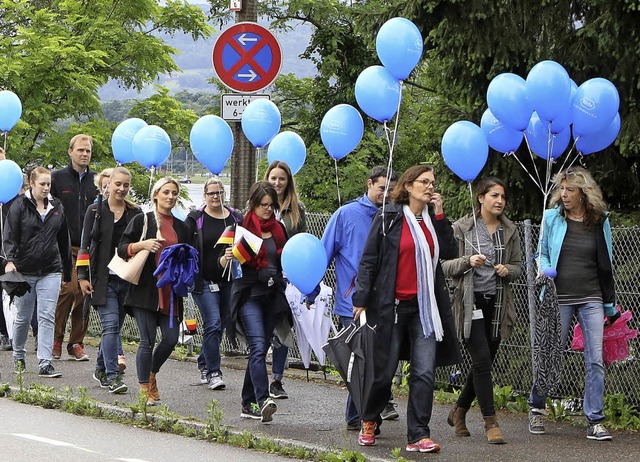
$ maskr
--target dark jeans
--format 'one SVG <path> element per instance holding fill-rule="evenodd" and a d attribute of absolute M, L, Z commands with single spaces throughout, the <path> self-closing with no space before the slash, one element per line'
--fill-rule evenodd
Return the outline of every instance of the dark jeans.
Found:
<path fill-rule="evenodd" d="M 109 275 L 109 279 L 107 287 L 107 296 L 106 305 L 96 307 L 101 321 L 102 329 L 102 336 L 98 349 L 96 369 L 106 371 L 108 380 L 114 379 L 117 375 L 119 371 L 118 362 L 118 355 L 121 350 L 121 340 L 120 333 L 125 319 L 126 313 L 124 309 L 124 300 L 130 283 L 123 280 L 116 275 Z"/>
<path fill-rule="evenodd" d="M 281 343 L 280 346 L 276 347 L 272 349 L 272 378 L 275 380 L 282 380 L 287 359 L 289 351 L 289 347 Z"/>
<path fill-rule="evenodd" d="M 143 309 L 133 308 L 134 315 L 140 334 L 140 342 L 136 357 L 136 366 L 138 379 L 139 383 L 144 384 L 149 382 L 149 377 L 151 372 L 157 373 L 169 357 L 178 341 L 179 328 L 180 322 L 175 317 L 172 329 L 169 325 L 170 318 L 158 311 L 151 311 Z M 156 341 L 157 327 L 160 327 L 161 335 L 161 341 L 154 350 Z"/>
<path fill-rule="evenodd" d="M 192 292 L 192 296 L 200 311 L 203 321 L 203 336 L 202 349 L 198 359 L 198 366 L 200 370 L 205 370 L 220 373 L 221 362 L 220 345 L 223 333 L 223 325 L 221 313 L 223 306 L 228 306 L 230 293 L 230 285 L 226 284 L 219 285 L 220 290 L 216 292 L 212 292 L 209 285 L 209 281 L 203 281 L 203 289 L 201 293 Z"/>
<path fill-rule="evenodd" d="M 269 382 L 266 364 L 266 356 L 275 325 L 275 320 L 271 314 L 271 301 L 264 298 L 251 297 L 239 310 L 239 316 L 245 332 L 249 353 L 242 391 L 242 406 L 247 407 L 252 403 L 256 403 L 261 406 L 269 396 Z"/>
<path fill-rule="evenodd" d="M 493 317 L 495 297 L 486 298 L 481 294 L 475 294 L 476 309 L 482 309 L 483 318 L 472 321 L 471 332 L 469 340 L 465 342 L 465 346 L 471 357 L 472 366 L 457 402 L 458 406 L 466 409 L 470 408 L 474 398 L 477 398 L 483 416 L 495 416 L 493 393 L 493 386 L 491 370 L 493 361 L 497 353 L 501 340 L 491 340 L 491 322 Z"/>

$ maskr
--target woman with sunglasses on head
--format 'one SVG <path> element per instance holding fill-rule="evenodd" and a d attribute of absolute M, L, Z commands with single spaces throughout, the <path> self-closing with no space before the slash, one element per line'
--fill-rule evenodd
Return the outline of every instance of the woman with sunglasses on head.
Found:
<path fill-rule="evenodd" d="M 264 179 L 272 184 L 276 190 L 280 209 L 276 213 L 276 218 L 284 224 L 289 238 L 298 233 L 307 232 L 306 212 L 303 203 L 299 200 L 292 173 L 290 168 L 286 162 L 276 160 L 269 165 L 265 174 Z M 289 349 L 277 336 L 273 338 L 277 346 L 273 346 L 272 381 L 270 388 L 270 396 L 275 399 L 285 399 L 289 396 L 281 385 Z"/>
<path fill-rule="evenodd" d="M 224 268 L 220 264 L 221 247 L 216 244 L 226 228 L 242 221 L 242 213 L 224 205 L 225 191 L 223 182 L 215 176 L 204 183 L 204 206 L 190 212 L 185 222 L 189 230 L 193 247 L 198 251 L 200 272 L 196 280 L 192 296 L 200 311 L 203 322 L 203 334 L 202 349 L 197 361 L 202 383 L 212 390 L 224 389 L 226 385 L 222 379 L 220 345 L 226 320 L 228 316 L 231 282 L 227 275 L 222 275 Z"/>
<path fill-rule="evenodd" d="M 587 438 L 600 441 L 612 440 L 612 437 L 602 423 L 604 419 L 604 382 L 603 343 L 604 315 L 612 322 L 618 317 L 615 305 L 615 292 L 612 261 L 612 236 L 608 214 L 601 190 L 589 172 L 580 167 L 572 167 L 557 174 L 553 180 L 555 188 L 549 203 L 554 207 L 545 211 L 540 248 L 540 271 L 554 269 L 557 273 L 555 280 L 560 314 L 562 350 L 566 342 L 574 317 L 578 318 L 583 331 L 585 342 L 584 358 L 586 372 L 583 410 L 588 422 Z M 529 431 L 533 434 L 544 434 L 545 430 L 542 418 L 545 413 L 546 394 L 534 383 L 529 399 Z"/>
<path fill-rule="evenodd" d="M 456 436 L 470 436 L 464 417 L 476 397 L 484 420 L 487 439 L 492 445 L 505 443 L 497 421 L 494 405 L 491 369 L 501 341 L 509 337 L 515 322 L 516 312 L 513 295 L 510 284 L 520 276 L 522 261 L 519 235 L 516 227 L 503 213 L 508 201 L 507 188 L 503 181 L 494 177 L 488 177 L 479 181 L 476 190 L 476 217 L 470 214 L 453 223 L 454 234 L 458 243 L 458 258 L 443 261 L 444 274 L 452 278 L 455 287 L 453 309 L 458 335 L 471 357 L 471 369 L 455 405 L 448 417 L 448 424 L 454 427 Z"/>
<path fill-rule="evenodd" d="M 276 405 L 269 395 L 269 383 L 266 365 L 266 356 L 275 327 L 280 322 L 291 312 L 285 294 L 285 285 L 281 264 L 281 253 L 287 239 L 286 231 L 283 224 L 275 219 L 275 212 L 279 209 L 278 196 L 275 188 L 268 181 L 260 181 L 252 186 L 249 192 L 248 211 L 241 225 L 250 232 L 263 239 L 258 254 L 251 256 L 252 252 L 248 249 L 239 252 L 249 257 L 241 264 L 242 276 L 234 280 L 232 288 L 230 329 L 229 334 L 233 337 L 236 327 L 245 339 L 249 350 L 249 356 L 242 391 L 242 408 L 241 417 L 270 422 L 277 409 Z M 233 258 L 232 249 L 227 249 L 221 260 L 222 265 Z"/>

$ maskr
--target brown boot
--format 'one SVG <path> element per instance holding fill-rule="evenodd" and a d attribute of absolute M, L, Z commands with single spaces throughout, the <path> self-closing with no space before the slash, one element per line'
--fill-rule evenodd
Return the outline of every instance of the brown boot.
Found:
<path fill-rule="evenodd" d="M 147 383 L 140 383 L 140 391 L 144 393 L 147 399 L 147 406 L 154 406 L 156 403 L 154 399 L 150 394 L 149 389 L 149 384 Z"/>
<path fill-rule="evenodd" d="M 493 416 L 484 416 L 486 434 L 488 443 L 493 444 L 504 444 L 505 442 L 498 424 L 497 418 L 494 414 Z"/>
<path fill-rule="evenodd" d="M 469 408 L 464 408 L 460 407 L 456 404 L 450 412 L 448 416 L 447 423 L 454 428 L 456 436 L 470 436 L 470 432 L 466 426 L 465 418 Z"/>
<path fill-rule="evenodd" d="M 160 395 L 159 391 L 157 387 L 156 377 L 156 373 L 151 372 L 150 374 L 149 381 L 149 394 L 153 399 L 156 405 L 161 403 Z"/>

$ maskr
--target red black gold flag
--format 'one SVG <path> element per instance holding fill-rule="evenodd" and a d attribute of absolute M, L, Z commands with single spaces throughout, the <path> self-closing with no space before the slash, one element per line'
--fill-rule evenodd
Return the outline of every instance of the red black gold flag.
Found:
<path fill-rule="evenodd" d="M 235 226 L 233 225 L 229 225 L 231 226 L 227 226 L 216 243 L 216 246 L 221 244 L 226 245 L 232 245 L 234 241 L 235 231 Z"/>
<path fill-rule="evenodd" d="M 91 265 L 90 264 L 90 256 L 88 251 L 86 250 L 79 250 L 76 262 L 76 267 L 87 266 Z"/>
<path fill-rule="evenodd" d="M 242 264 L 243 264 L 257 254 L 254 249 L 250 245 L 244 236 L 238 240 L 233 247 L 232 251 L 235 258 Z"/>

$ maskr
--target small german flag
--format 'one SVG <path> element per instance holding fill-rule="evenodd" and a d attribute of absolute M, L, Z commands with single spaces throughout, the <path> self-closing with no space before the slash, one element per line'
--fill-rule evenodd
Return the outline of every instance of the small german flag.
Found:
<path fill-rule="evenodd" d="M 227 226 L 216 243 L 215 245 L 231 245 L 234 243 L 235 229 L 235 225 L 229 225 L 231 226 Z"/>
<path fill-rule="evenodd" d="M 256 255 L 255 251 L 244 237 L 243 237 L 238 240 L 233 247 L 232 251 L 235 258 L 242 264 L 249 260 Z"/>
<path fill-rule="evenodd" d="M 91 265 L 90 264 L 90 256 L 89 251 L 85 250 L 79 250 L 76 262 L 76 267 L 87 266 Z"/>

